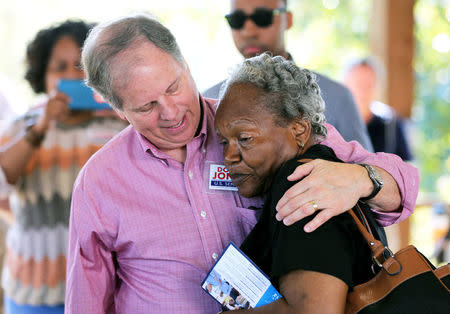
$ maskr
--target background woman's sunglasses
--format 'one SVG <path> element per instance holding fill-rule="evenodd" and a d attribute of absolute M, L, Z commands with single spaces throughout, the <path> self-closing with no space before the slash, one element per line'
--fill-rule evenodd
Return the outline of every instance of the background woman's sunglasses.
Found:
<path fill-rule="evenodd" d="M 273 22 L 273 16 L 282 13 L 286 12 L 286 8 L 269 9 L 267 8 L 257 8 L 251 15 L 247 15 L 241 10 L 237 10 L 232 13 L 225 16 L 231 28 L 236 30 L 241 29 L 244 25 L 247 19 L 249 18 L 259 27 L 266 27 L 270 26 Z"/>

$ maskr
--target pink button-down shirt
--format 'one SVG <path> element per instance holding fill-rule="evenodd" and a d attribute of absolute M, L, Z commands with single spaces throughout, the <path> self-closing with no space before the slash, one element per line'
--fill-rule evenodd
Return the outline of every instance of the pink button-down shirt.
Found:
<path fill-rule="evenodd" d="M 73 192 L 68 255 L 66 297 L 66 313 L 99 313 L 106 312 L 129 313 L 215 313 L 220 310 L 218 304 L 201 289 L 200 285 L 216 258 L 231 240 L 239 246 L 256 221 L 255 213 L 249 206 L 262 207 L 262 199 L 247 200 L 230 191 L 213 191 L 208 189 L 208 163 L 222 164 L 221 148 L 213 128 L 214 102 L 207 100 L 203 102 L 204 114 L 201 132 L 187 146 L 187 157 L 184 164 L 175 161 L 160 151 L 140 135 L 131 125 L 112 140 L 90 159 L 78 176 Z M 387 168 L 386 159 L 392 164 L 401 185 L 408 179 L 417 181 L 417 172 L 412 168 L 398 168 L 404 166 L 401 161 L 388 156 L 380 163 L 369 162 L 368 155 L 356 144 L 341 143 L 336 131 L 330 128 L 330 136 L 324 143 L 335 149 L 339 157 L 348 160 L 364 161 Z M 413 199 L 404 204 L 402 216 L 406 216 L 412 211 Z M 382 216 L 386 223 L 396 221 L 401 214 Z M 400 186 L 403 197 L 416 197 L 414 192 L 407 194 L 404 187 Z"/>

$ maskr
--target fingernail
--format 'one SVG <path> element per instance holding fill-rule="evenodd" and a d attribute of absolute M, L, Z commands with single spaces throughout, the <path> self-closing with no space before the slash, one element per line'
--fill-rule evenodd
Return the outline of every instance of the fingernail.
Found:
<path fill-rule="evenodd" d="M 283 223 L 287 226 L 289 226 L 290 222 L 291 221 L 287 218 L 286 217 L 283 221 Z"/>
<path fill-rule="evenodd" d="M 282 220 L 280 215 L 279 214 L 275 214 L 277 215 L 275 216 L 278 221 L 281 221 Z"/>
<path fill-rule="evenodd" d="M 311 232 L 312 231 L 312 227 L 311 227 L 307 225 L 307 226 L 304 227 L 304 231 L 307 232 Z"/>
<path fill-rule="evenodd" d="M 276 205 L 276 211 L 279 211 L 279 207 L 280 206 Z"/>

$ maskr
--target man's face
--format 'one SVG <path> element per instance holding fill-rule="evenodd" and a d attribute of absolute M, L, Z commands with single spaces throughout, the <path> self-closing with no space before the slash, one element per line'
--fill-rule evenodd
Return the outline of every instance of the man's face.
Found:
<path fill-rule="evenodd" d="M 169 55 L 146 40 L 140 40 L 124 51 L 115 56 L 112 62 L 112 73 L 115 91 L 122 100 L 122 111 L 116 110 L 119 115 L 130 122 L 136 129 L 140 133 L 161 150 L 169 153 L 184 148 L 192 139 L 195 135 L 200 122 L 201 111 L 196 87 L 187 65 L 180 64 Z"/>
<path fill-rule="evenodd" d="M 365 111 L 370 105 L 370 103 L 374 100 L 376 92 L 376 76 L 375 72 L 371 67 L 364 65 L 360 65 L 351 69 L 347 74 L 344 80 L 345 85 L 350 89 L 360 110 Z"/>
<path fill-rule="evenodd" d="M 266 51 L 270 52 L 274 55 L 280 55 L 287 57 L 284 40 L 284 32 L 292 26 L 292 14 L 289 12 L 274 15 L 272 24 L 266 27 L 259 27 L 251 19 L 247 19 L 241 29 L 232 29 L 232 36 L 237 49 L 246 59 L 260 54 Z M 239 10 L 248 15 L 254 14 L 255 9 L 260 8 L 271 9 L 284 8 L 285 4 L 283 0 L 231 0 L 231 13 Z"/>

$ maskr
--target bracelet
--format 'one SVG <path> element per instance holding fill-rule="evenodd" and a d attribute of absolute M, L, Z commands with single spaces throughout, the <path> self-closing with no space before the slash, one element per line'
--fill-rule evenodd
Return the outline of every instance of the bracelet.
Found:
<path fill-rule="evenodd" d="M 32 129 L 33 125 L 31 125 L 27 127 L 25 132 L 24 139 L 34 148 L 39 148 L 42 143 L 45 137 L 45 133 L 41 133 L 37 132 Z"/>

